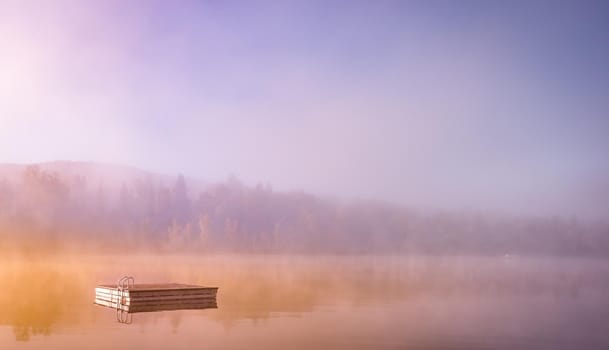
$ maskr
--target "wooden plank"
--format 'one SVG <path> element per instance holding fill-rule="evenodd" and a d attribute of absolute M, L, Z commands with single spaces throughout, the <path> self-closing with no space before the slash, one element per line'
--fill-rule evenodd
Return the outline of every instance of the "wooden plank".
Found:
<path fill-rule="evenodd" d="M 102 300 L 96 299 L 95 304 L 120 310 L 131 313 L 144 312 L 160 311 L 183 310 L 217 308 L 217 304 L 215 300 L 198 301 L 194 301 L 177 303 L 173 302 L 165 303 L 149 303 L 134 305 L 133 306 L 123 305 Z"/>
<path fill-rule="evenodd" d="M 103 293 L 111 295 L 121 295 L 125 297 L 171 296 L 176 295 L 197 295 L 201 294 L 212 295 L 216 295 L 218 288 L 216 287 L 204 287 L 187 285 L 171 284 L 164 285 L 158 284 L 151 284 L 147 285 L 136 285 L 132 288 L 121 292 L 120 293 L 116 287 L 102 285 L 95 288 L 96 293 Z M 175 288 L 177 286 L 187 286 L 183 289 Z M 159 288 L 163 286 L 167 288 Z"/>
<path fill-rule="evenodd" d="M 137 299 L 160 298 L 185 297 L 183 298 L 196 297 L 214 297 L 217 295 L 216 291 L 203 291 L 195 293 L 182 293 L 178 292 L 170 293 L 161 293 L 163 294 L 155 293 L 122 293 L 114 291 L 112 292 L 103 292 L 97 291 L 96 295 L 104 296 L 110 298 L 118 298 Z"/>
<path fill-rule="evenodd" d="M 97 299 L 95 299 L 94 303 L 98 305 L 99 305 L 116 309 L 119 309 L 123 311 L 127 311 L 129 310 L 129 306 L 117 304 L 118 303 L 113 303 L 108 301 Z"/>
<path fill-rule="evenodd" d="M 216 297 L 206 296 L 199 296 L 197 297 L 185 297 L 158 298 L 136 299 L 137 300 L 123 298 L 121 303 L 124 305 L 137 305 L 147 303 L 172 302 L 200 301 L 216 300 Z M 96 295 L 96 299 L 102 300 L 115 303 L 120 302 L 118 298 L 109 298 L 105 296 Z"/>
<path fill-rule="evenodd" d="M 104 294 L 96 294 L 96 298 L 119 301 L 120 300 L 138 302 L 152 301 L 159 300 L 177 300 L 200 299 L 214 299 L 217 297 L 214 295 L 192 295 L 182 296 L 178 295 L 174 296 L 161 296 L 142 298 L 133 298 L 125 297 L 121 298 L 116 296 L 112 296 Z"/>
<path fill-rule="evenodd" d="M 209 289 L 217 289 L 217 287 L 207 287 L 195 285 L 182 284 L 174 283 L 156 283 L 152 284 L 136 284 L 128 290 L 135 292 L 140 291 L 162 291 L 179 290 L 181 291 L 186 290 Z M 103 284 L 98 286 L 98 288 L 111 289 L 116 290 L 118 289 L 116 285 Z"/>
<path fill-rule="evenodd" d="M 189 300 L 172 300 L 158 301 L 142 302 L 130 305 L 122 304 L 119 303 L 119 305 L 124 306 L 129 306 L 133 307 L 138 306 L 163 305 L 187 305 L 207 303 L 211 303 L 216 304 L 216 299 L 191 299 Z M 105 304 L 110 304 L 116 306 L 118 302 L 114 301 L 110 301 L 102 299 L 96 298 L 94 302 L 102 302 Z"/>
<path fill-rule="evenodd" d="M 122 300 L 126 302 L 136 302 L 134 303 L 141 302 L 154 301 L 173 300 L 180 300 L 213 299 L 217 298 L 214 296 L 206 295 L 184 296 L 166 296 L 162 297 L 140 298 L 120 298 L 97 294 L 95 297 L 101 299 L 112 301 L 117 301 Z"/>

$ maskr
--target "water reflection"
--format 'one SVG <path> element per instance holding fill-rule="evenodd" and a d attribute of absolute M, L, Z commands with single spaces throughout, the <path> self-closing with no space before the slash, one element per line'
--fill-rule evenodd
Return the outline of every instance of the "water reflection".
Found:
<path fill-rule="evenodd" d="M 208 300 L 195 302 L 183 303 L 178 301 L 170 303 L 166 303 L 158 305 L 123 305 L 117 306 L 116 303 L 107 303 L 96 300 L 95 304 L 107 308 L 114 310 L 121 311 L 128 314 L 148 312 L 174 311 L 179 310 L 193 310 L 214 309 L 218 308 L 216 300 Z"/>
<path fill-rule="evenodd" d="M 18 261 L 20 262 L 3 262 L 0 272 L 0 281 L 2 281 L 2 289 L 0 293 L 0 325 L 7 324 L 12 326 L 16 340 L 26 341 L 35 335 L 48 335 L 52 333 L 53 325 L 60 322 L 70 322 L 69 306 L 84 300 L 78 288 L 79 284 L 79 275 L 70 276 L 68 271 L 61 271 L 64 267 L 54 268 L 49 268 L 45 263 L 37 262 Z"/>
<path fill-rule="evenodd" d="M 431 348 L 511 348 L 566 348 L 583 345 L 588 348 L 605 348 L 609 343 L 605 328 L 609 321 L 609 265 L 602 260 L 564 259 L 517 259 L 454 257 L 346 257 L 224 256 L 192 257 L 176 256 L 154 257 L 63 256 L 38 260 L 0 258 L 0 280 L 4 282 L 0 294 L 0 349 L 12 349 L 14 344 L 2 337 L 3 328 L 10 327 L 13 341 L 25 341 L 44 337 L 51 347 L 74 330 L 88 334 L 81 342 L 102 333 L 111 339 L 116 321 L 137 324 L 138 333 L 132 333 L 121 347 L 127 349 L 151 336 L 162 346 L 167 333 L 187 335 L 192 339 L 205 336 L 205 342 L 227 348 L 245 346 L 265 348 L 284 348 L 288 344 L 293 348 L 327 347 L 336 348 L 373 348 L 411 344 Z M 125 273 L 150 281 L 172 281 L 221 287 L 215 309 L 162 312 L 142 312 L 134 321 L 132 312 L 119 313 L 91 304 L 93 286 Z M 189 348 L 186 342 L 166 346 Z M 99 348 L 110 344 L 104 339 L 98 340 Z"/>
<path fill-rule="evenodd" d="M 144 313 L 184 310 L 193 310 L 216 309 L 218 308 L 216 300 L 207 300 L 196 302 L 183 303 L 179 301 L 155 305 L 118 305 L 115 303 L 108 303 L 96 299 L 95 304 L 102 307 L 116 311 L 116 319 L 119 323 L 128 324 L 133 324 L 133 314 L 138 313 Z"/>
<path fill-rule="evenodd" d="M 133 321 L 133 313 L 120 309 L 116 309 L 116 316 L 117 322 L 124 324 L 131 324 Z"/>

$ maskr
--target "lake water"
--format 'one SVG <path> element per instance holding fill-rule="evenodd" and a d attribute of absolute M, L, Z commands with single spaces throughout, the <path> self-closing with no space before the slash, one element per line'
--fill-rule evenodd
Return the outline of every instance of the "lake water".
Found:
<path fill-rule="evenodd" d="M 310 349 L 315 348 L 338 349 L 609 349 L 609 262 L 604 260 L 497 257 L 260 256 L 155 256 L 72 255 L 68 256 L 0 257 L 0 349 Z M 95 284 L 115 281 L 125 274 L 133 275 L 137 282 L 178 282 L 219 287 L 217 309 L 153 312 L 131 314 L 130 324 L 117 322 L 116 311 L 93 304 Z"/>

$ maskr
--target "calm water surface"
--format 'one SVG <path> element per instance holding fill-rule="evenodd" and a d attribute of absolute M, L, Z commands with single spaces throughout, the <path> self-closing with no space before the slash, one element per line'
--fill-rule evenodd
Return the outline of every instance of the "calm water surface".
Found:
<path fill-rule="evenodd" d="M 484 257 L 367 257 L 211 256 L 207 257 L 177 256 L 149 256 L 74 255 L 58 257 L 0 257 L 0 349 L 239 349 L 309 349 L 313 348 L 348 349 L 609 349 L 609 264 L 606 260 Z M 124 274 L 134 275 L 137 282 L 175 282 L 219 286 L 217 309 L 155 312 L 133 314 L 131 324 L 118 323 L 115 310 L 93 305 L 95 284 L 115 281 Z"/>

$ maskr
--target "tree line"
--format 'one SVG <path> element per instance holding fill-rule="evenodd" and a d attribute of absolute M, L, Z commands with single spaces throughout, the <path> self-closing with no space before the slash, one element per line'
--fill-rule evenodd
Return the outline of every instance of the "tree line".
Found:
<path fill-rule="evenodd" d="M 574 218 L 546 217 L 513 217 L 487 214 L 442 211 L 424 212 L 376 201 L 359 201 L 347 202 L 319 197 L 300 191 L 287 192 L 275 191 L 268 185 L 245 186 L 235 178 L 208 186 L 196 193 L 190 189 L 183 175 L 178 175 L 170 184 L 150 177 L 125 183 L 117 189 L 91 183 L 83 176 L 66 176 L 29 165 L 17 181 L 0 180 L 0 249 L 44 246 L 59 250 L 66 246 L 118 250 L 148 249 L 171 252 L 223 252 L 351 254 L 385 253 L 396 254 L 480 254 L 503 255 L 531 254 L 603 256 L 609 254 L 609 226 L 604 223 L 581 222 Z"/>

